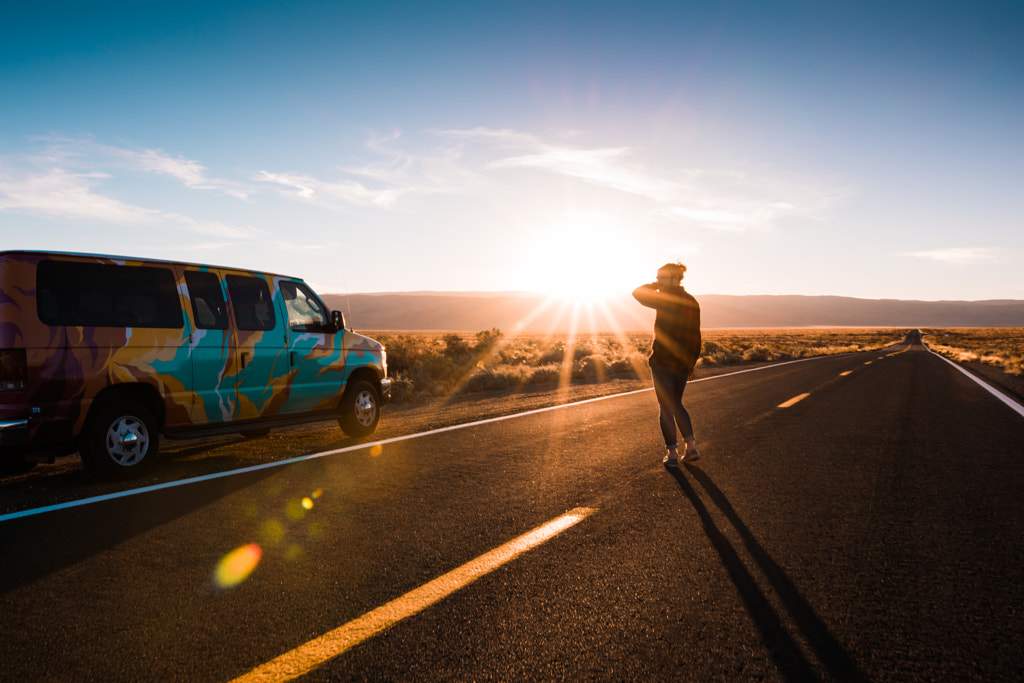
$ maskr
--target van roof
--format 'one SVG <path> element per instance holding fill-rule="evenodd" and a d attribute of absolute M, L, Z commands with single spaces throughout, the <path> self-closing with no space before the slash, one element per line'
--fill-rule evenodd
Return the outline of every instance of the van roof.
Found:
<path fill-rule="evenodd" d="M 153 263 L 213 268 L 225 270 L 246 271 L 281 277 L 285 277 L 297 280 L 303 280 L 298 277 L 275 272 L 234 266 L 228 266 L 206 263 L 144 257 L 91 253 L 44 250 L 8 250 L 0 252 L 0 259 L 6 256 L 22 254 L 27 255 L 37 255 L 63 257 L 98 258 L 119 261 L 141 261 Z"/>

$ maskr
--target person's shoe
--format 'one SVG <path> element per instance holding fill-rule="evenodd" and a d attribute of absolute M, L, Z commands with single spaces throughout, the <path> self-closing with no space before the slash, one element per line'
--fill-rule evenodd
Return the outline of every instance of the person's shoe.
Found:
<path fill-rule="evenodd" d="M 682 457 L 682 461 L 688 463 L 698 460 L 700 456 L 696 448 L 694 447 L 687 446 Z"/>
<path fill-rule="evenodd" d="M 663 464 L 667 467 L 674 468 L 678 467 L 678 451 L 674 448 L 670 448 L 667 452 L 663 459 Z"/>

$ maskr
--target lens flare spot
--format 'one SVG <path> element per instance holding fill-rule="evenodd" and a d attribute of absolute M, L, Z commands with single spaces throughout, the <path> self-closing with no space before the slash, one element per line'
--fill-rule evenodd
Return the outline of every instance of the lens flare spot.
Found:
<path fill-rule="evenodd" d="M 370 448 L 370 452 L 371 456 L 376 457 L 381 455 L 383 450 L 382 446 L 380 444 L 376 444 Z"/>
<path fill-rule="evenodd" d="M 317 489 L 312 493 L 310 497 L 315 500 L 319 498 L 323 493 L 322 489 Z"/>
<path fill-rule="evenodd" d="M 292 521 L 299 521 L 304 517 L 308 509 L 304 504 L 304 499 L 293 499 L 287 503 L 285 513 L 288 519 Z"/>
<path fill-rule="evenodd" d="M 278 546 L 284 539 L 286 531 L 284 526 L 278 519 L 268 519 L 262 524 L 260 536 L 266 546 Z"/>
<path fill-rule="evenodd" d="M 305 559 L 305 550 L 300 544 L 292 544 L 285 550 L 284 559 L 288 562 L 297 562 Z"/>
<path fill-rule="evenodd" d="M 301 502 L 301 506 L 307 511 L 313 509 L 313 500 L 309 497 L 304 497 Z"/>
<path fill-rule="evenodd" d="M 260 547 L 255 544 L 249 544 L 238 548 L 228 554 L 219 562 L 214 574 L 214 580 L 217 586 L 222 589 L 227 589 L 235 587 L 247 579 L 259 562 L 262 554 Z"/>

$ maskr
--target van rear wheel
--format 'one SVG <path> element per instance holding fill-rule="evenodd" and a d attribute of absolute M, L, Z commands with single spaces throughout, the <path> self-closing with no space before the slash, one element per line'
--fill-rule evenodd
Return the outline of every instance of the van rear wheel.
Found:
<path fill-rule="evenodd" d="M 339 425 L 347 435 L 357 437 L 366 436 L 374 432 L 380 417 L 380 397 L 372 384 L 360 379 L 348 387 L 341 401 L 338 419 Z"/>
<path fill-rule="evenodd" d="M 109 479 L 126 479 L 141 474 L 149 469 L 156 458 L 159 447 L 159 436 L 156 420 L 146 407 L 133 401 L 116 401 L 99 407 L 95 415 L 91 416 L 81 436 L 80 451 L 83 462 L 88 470 Z"/>

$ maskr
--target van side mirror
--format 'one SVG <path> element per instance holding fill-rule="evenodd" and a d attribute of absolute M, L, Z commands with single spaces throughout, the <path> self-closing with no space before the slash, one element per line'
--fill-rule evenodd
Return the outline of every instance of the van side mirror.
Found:
<path fill-rule="evenodd" d="M 331 311 L 331 317 L 332 323 L 334 327 L 334 331 L 337 332 L 345 329 L 345 323 L 343 315 L 341 311 L 333 310 L 335 311 Z"/>

